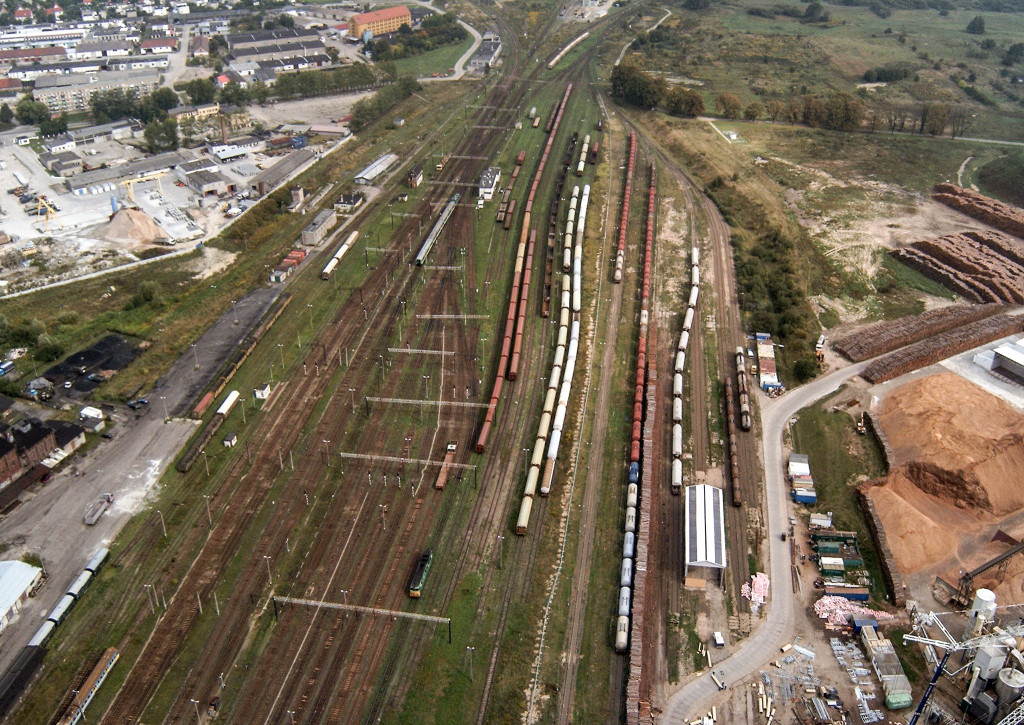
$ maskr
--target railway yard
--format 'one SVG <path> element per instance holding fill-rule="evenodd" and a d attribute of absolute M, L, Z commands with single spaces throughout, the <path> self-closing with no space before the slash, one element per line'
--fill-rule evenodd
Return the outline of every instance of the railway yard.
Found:
<path fill-rule="evenodd" d="M 642 114 L 615 105 L 602 91 L 608 47 L 626 20 L 652 19 L 644 10 L 615 4 L 580 28 L 552 11 L 527 35 L 502 14 L 487 15 L 505 42 L 502 69 L 466 84 L 464 103 L 429 110 L 378 192 L 304 261 L 219 365 L 204 364 L 210 380 L 177 410 L 163 413 L 195 431 L 144 504 L 113 539 L 89 552 L 71 582 L 52 581 L 38 598 L 39 620 L 21 622 L 4 648 L 25 648 L 0 680 L 0 704 L 9 723 L 823 722 L 803 715 L 813 701 L 842 697 L 870 723 L 878 703 L 862 698 L 869 673 L 843 621 L 821 625 L 814 615 L 820 552 L 831 531 L 856 552 L 870 532 L 836 532 L 826 525 L 818 533 L 793 503 L 783 455 L 795 453 L 792 424 L 808 408 L 845 385 L 843 431 L 866 420 L 874 402 L 890 394 L 884 425 L 899 425 L 899 387 L 958 355 L 1024 330 L 1013 305 L 1024 298 L 1019 215 L 1007 206 L 949 185 L 936 186 L 935 196 L 1000 230 L 947 236 L 898 250 L 916 268 L 973 301 L 853 330 L 829 341 L 842 360 L 818 379 L 778 398 L 763 394 L 757 380 L 774 361 L 762 357 L 744 323 L 731 243 L 733 229 L 667 143 L 648 129 Z M 928 503 L 907 482 L 912 436 L 898 451 L 902 477 L 877 478 L 866 497 Z M 905 592 L 871 581 L 881 623 L 902 614 Z M 697 543 L 696 490 L 716 507 Z M 476 199 L 483 174 L 502 170 L 489 203 Z M 933 569 L 915 558 L 915 597 Z M 971 522 L 961 512 L 948 513 L 968 538 Z M 405 189 L 406 174 L 418 165 L 428 173 Z M 924 402 L 913 414 L 939 428 Z M 983 405 L 975 391 L 955 388 L 972 405 Z M 887 513 L 884 526 L 911 539 Z"/>

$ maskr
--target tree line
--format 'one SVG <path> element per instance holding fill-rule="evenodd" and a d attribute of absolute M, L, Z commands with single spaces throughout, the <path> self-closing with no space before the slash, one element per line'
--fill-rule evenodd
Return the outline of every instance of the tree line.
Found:
<path fill-rule="evenodd" d="M 461 42 L 469 35 L 458 23 L 454 13 L 432 14 L 422 21 L 420 29 L 413 31 L 407 24 L 403 24 L 396 33 L 389 38 L 378 38 L 368 41 L 364 49 L 376 60 L 396 60 L 402 58 L 415 56 L 434 49 Z"/>
<path fill-rule="evenodd" d="M 835 92 L 825 95 L 806 94 L 786 100 L 774 98 L 762 102 L 756 100 L 744 106 L 735 94 L 724 92 L 715 97 L 715 111 L 724 118 L 735 119 L 780 121 L 839 131 L 865 130 L 871 132 L 887 129 L 891 132 L 913 132 L 938 136 L 947 132 L 953 137 L 962 136 L 971 126 L 972 118 L 967 108 L 959 104 L 928 102 L 905 104 L 882 102 L 869 109 L 859 97 L 847 92 Z M 705 113 L 705 102 L 701 93 L 680 85 L 669 87 L 665 80 L 647 73 L 633 62 L 627 60 L 614 68 L 611 75 L 612 95 L 621 102 L 647 109 L 662 107 L 669 114 L 681 117 L 694 117 Z"/>

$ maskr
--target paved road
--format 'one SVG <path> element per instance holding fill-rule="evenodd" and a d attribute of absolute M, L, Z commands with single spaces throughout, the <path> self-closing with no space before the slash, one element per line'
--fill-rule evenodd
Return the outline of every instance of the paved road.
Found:
<path fill-rule="evenodd" d="M 4 632 L 0 645 L 0 673 L 4 670 L 30 638 L 96 550 L 109 543 L 134 514 L 145 507 L 155 484 L 195 429 L 195 423 L 175 416 L 187 414 L 190 404 L 280 292 L 280 287 L 262 287 L 240 300 L 197 341 L 195 349 L 188 349 L 148 393 L 149 404 L 135 412 L 122 407 L 110 412 L 112 440 L 104 440 L 88 454 L 75 459 L 35 493 L 23 497 L 24 503 L 0 522 L 0 546 L 7 546 L 4 558 L 16 558 L 26 551 L 39 555 L 50 577 L 40 592 L 28 602 L 18 619 Z M 115 503 L 94 527 L 86 527 L 81 520 L 89 504 L 107 491 L 115 494 Z M 172 420 L 164 423 L 165 407 Z"/>
<path fill-rule="evenodd" d="M 480 46 L 482 42 L 482 36 L 477 30 L 465 22 L 460 19 L 457 22 L 466 30 L 470 33 L 473 38 L 473 42 L 469 49 L 461 56 L 454 66 L 455 71 L 451 76 L 431 77 L 425 77 L 418 79 L 423 82 L 448 81 L 460 80 L 466 73 L 465 66 Z M 421 5 L 437 12 L 444 12 L 434 7 L 428 2 L 420 2 L 413 0 L 413 4 Z"/>
<path fill-rule="evenodd" d="M 789 544 L 781 541 L 780 534 L 788 529 L 790 510 L 782 458 L 782 437 L 788 422 L 797 412 L 834 391 L 843 383 L 860 373 L 869 360 L 834 372 L 775 399 L 762 398 L 760 402 L 763 432 L 762 442 L 764 453 L 771 584 L 767 614 L 760 627 L 734 651 L 730 657 L 714 666 L 714 671 L 726 685 L 740 682 L 777 657 L 780 647 L 791 638 L 795 615 L 790 573 L 791 562 Z M 709 675 L 703 674 L 687 683 L 670 697 L 659 722 L 674 725 L 682 725 L 710 709 L 719 694 Z"/>

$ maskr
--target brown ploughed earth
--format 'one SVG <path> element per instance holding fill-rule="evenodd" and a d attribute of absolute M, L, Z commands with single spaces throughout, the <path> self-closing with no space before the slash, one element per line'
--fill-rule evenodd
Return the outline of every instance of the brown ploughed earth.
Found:
<path fill-rule="evenodd" d="M 1021 472 L 1024 468 L 1024 415 L 1005 402 L 955 374 L 943 372 L 909 382 L 888 395 L 879 408 L 880 425 L 891 443 L 894 460 L 889 475 L 867 489 L 879 512 L 897 563 L 907 582 L 910 596 L 921 599 L 929 592 L 936 574 L 955 586 L 962 571 L 969 570 L 996 556 L 1024 535 L 1024 489 L 1021 485 Z M 1024 558 L 1017 557 L 1001 575 L 994 567 L 975 581 L 975 586 L 990 586 L 1006 601 L 1019 601 L 1024 590 Z"/>

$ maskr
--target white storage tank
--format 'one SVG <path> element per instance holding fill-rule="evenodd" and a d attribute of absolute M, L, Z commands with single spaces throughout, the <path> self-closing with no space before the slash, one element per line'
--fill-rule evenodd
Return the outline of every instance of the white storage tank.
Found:
<path fill-rule="evenodd" d="M 688 343 L 690 334 L 688 331 L 684 330 L 680 336 L 678 345 L 678 349 L 682 351 L 686 351 L 688 347 Z"/>
<path fill-rule="evenodd" d="M 636 529 L 636 509 L 633 507 L 628 507 L 626 510 L 624 531 L 628 533 L 635 533 Z"/>
<path fill-rule="evenodd" d="M 553 430 L 558 431 L 563 431 L 566 411 L 566 406 L 561 404 L 557 406 L 552 426 Z"/>
<path fill-rule="evenodd" d="M 557 457 L 557 453 L 560 442 L 561 432 L 557 430 L 552 431 L 548 446 L 546 458 L 553 460 Z"/>
<path fill-rule="evenodd" d="M 683 472 L 682 462 L 680 458 L 674 458 L 672 462 L 671 473 L 672 487 L 677 489 L 682 486 Z"/>
<path fill-rule="evenodd" d="M 633 561 L 629 558 L 623 558 L 621 562 L 620 575 L 620 587 L 626 587 L 631 586 L 633 570 Z"/>
<path fill-rule="evenodd" d="M 691 252 L 691 264 L 695 266 L 699 265 L 699 261 L 700 253 L 699 247 L 693 246 Z"/>
<path fill-rule="evenodd" d="M 560 368 L 564 363 L 566 350 L 565 346 L 556 346 L 553 365 Z"/>
<path fill-rule="evenodd" d="M 630 483 L 627 487 L 627 493 L 626 506 L 635 508 L 637 506 L 638 492 L 638 485 L 635 483 Z"/>
<path fill-rule="evenodd" d="M 545 442 L 545 437 L 538 437 L 536 441 L 531 461 L 531 466 L 539 466 L 543 463 Z"/>
<path fill-rule="evenodd" d="M 1004 668 L 999 671 L 996 681 L 995 687 L 998 697 L 999 704 L 1002 705 L 1016 701 L 1024 690 L 1024 673 L 1018 670 L 1011 668 Z"/>
<path fill-rule="evenodd" d="M 563 387 L 567 386 L 569 382 L 573 379 L 576 360 L 575 355 L 568 358 L 563 374 Z M 573 348 L 570 344 L 570 350 Z"/>
<path fill-rule="evenodd" d="M 540 471 L 538 466 L 531 466 L 528 472 L 524 491 L 524 495 L 528 497 L 532 497 L 536 495 L 538 479 Z"/>
<path fill-rule="evenodd" d="M 626 652 L 628 647 L 629 631 L 629 617 L 626 615 L 617 616 L 615 641 L 614 645 L 617 652 L 622 653 Z"/>
<path fill-rule="evenodd" d="M 556 389 L 560 381 L 561 377 L 561 367 L 557 365 L 552 368 L 552 369 L 548 384 L 548 389 Z"/>
<path fill-rule="evenodd" d="M 546 438 L 550 432 L 551 428 L 552 418 L 551 414 L 544 412 L 542 414 L 538 430 L 538 437 L 542 439 Z"/>
<path fill-rule="evenodd" d="M 696 306 L 698 297 L 699 289 L 696 285 L 691 287 L 691 292 L 689 297 L 688 306 L 692 308 Z"/>
<path fill-rule="evenodd" d="M 980 588 L 976 591 L 970 612 L 970 618 L 973 619 L 979 614 L 983 615 L 986 622 L 990 622 L 994 621 L 996 609 L 996 596 L 994 592 L 986 588 Z"/>
<path fill-rule="evenodd" d="M 618 609 L 618 615 L 621 617 L 629 617 L 630 607 L 631 592 L 629 587 L 621 587 L 619 592 Z"/>
<path fill-rule="evenodd" d="M 525 497 L 522 501 L 516 527 L 516 534 L 521 536 L 527 533 L 530 516 L 532 511 L 533 499 L 529 497 Z"/>
<path fill-rule="evenodd" d="M 683 375 L 680 373 L 675 373 L 673 379 L 673 396 L 682 396 L 683 392 Z"/>
<path fill-rule="evenodd" d="M 699 286 L 699 267 L 695 265 L 692 268 L 692 286 Z"/>
<path fill-rule="evenodd" d="M 686 332 L 691 330 L 694 317 L 694 312 L 693 308 L 688 307 L 685 314 L 683 328 Z"/>
<path fill-rule="evenodd" d="M 624 534 L 623 553 L 623 557 L 627 557 L 632 558 L 635 554 L 635 534 L 628 532 Z"/>
<path fill-rule="evenodd" d="M 673 425 L 672 444 L 673 457 L 680 458 L 683 454 L 683 433 L 682 426 L 678 423 Z"/>
<path fill-rule="evenodd" d="M 685 369 L 685 351 L 679 350 L 676 355 L 674 369 L 676 373 L 682 373 Z"/>
<path fill-rule="evenodd" d="M 681 423 L 683 415 L 682 397 L 674 397 L 672 409 L 673 421 L 677 423 Z"/>

